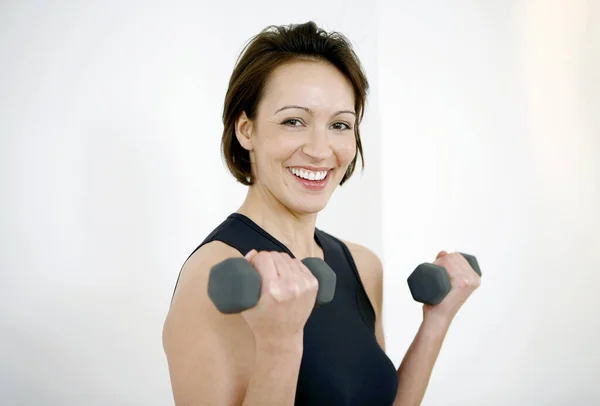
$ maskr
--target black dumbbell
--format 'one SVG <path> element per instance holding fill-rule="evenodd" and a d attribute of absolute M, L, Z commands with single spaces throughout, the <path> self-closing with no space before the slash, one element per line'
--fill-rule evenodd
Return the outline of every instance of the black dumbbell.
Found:
<path fill-rule="evenodd" d="M 261 277 L 254 267 L 244 258 L 239 257 L 227 259 L 213 266 L 210 271 L 208 285 L 208 295 L 218 310 L 224 314 L 238 313 L 256 306 L 260 298 L 261 284 Z M 316 306 L 327 304 L 333 299 L 336 283 L 336 275 L 330 267 L 320 258 L 306 258 L 301 261 L 311 271 L 318 281 L 319 285 L 316 300 Z"/>
<path fill-rule="evenodd" d="M 416 268 L 408 278 L 408 284 L 412 295 L 415 301 L 426 304 L 433 305 L 439 304 L 451 290 L 451 284 L 447 271 L 441 266 L 430 263 L 423 263 Z M 478 275 L 481 276 L 481 271 L 475 257 L 468 254 L 461 253 Z"/>

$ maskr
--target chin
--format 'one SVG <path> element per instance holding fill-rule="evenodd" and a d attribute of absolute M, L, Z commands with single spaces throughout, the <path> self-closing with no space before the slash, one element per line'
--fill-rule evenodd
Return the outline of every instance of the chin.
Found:
<path fill-rule="evenodd" d="M 336 176 L 329 179 L 329 183 L 322 191 L 308 191 L 299 186 L 295 183 L 284 185 L 284 189 L 280 189 L 282 199 L 280 200 L 290 211 L 301 214 L 316 214 L 322 211 L 327 205 L 334 190 L 333 185 L 339 184 L 339 180 Z"/>
<path fill-rule="evenodd" d="M 317 214 L 323 210 L 327 205 L 329 199 L 311 199 L 315 201 L 308 201 L 298 202 L 297 200 L 293 202 L 289 202 L 288 207 L 291 211 L 302 214 Z"/>
<path fill-rule="evenodd" d="M 326 206 L 326 204 L 322 205 L 318 205 L 306 206 L 299 209 L 298 212 L 304 214 L 317 214 L 323 210 Z"/>

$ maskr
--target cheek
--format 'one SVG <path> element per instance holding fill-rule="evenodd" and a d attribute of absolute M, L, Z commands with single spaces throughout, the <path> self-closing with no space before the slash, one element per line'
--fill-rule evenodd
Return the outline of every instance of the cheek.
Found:
<path fill-rule="evenodd" d="M 279 137 L 270 134 L 269 136 L 262 137 L 259 142 L 255 143 L 255 152 L 258 160 L 261 162 L 261 166 L 265 166 L 280 165 L 282 161 L 284 161 L 294 154 L 294 152 L 300 148 L 301 144 L 292 137 Z"/>
<path fill-rule="evenodd" d="M 344 139 L 337 140 L 333 145 L 335 154 L 338 160 L 341 165 L 348 165 L 352 161 L 356 154 L 357 149 L 356 146 L 356 141 L 354 136 L 349 137 L 345 137 Z"/>

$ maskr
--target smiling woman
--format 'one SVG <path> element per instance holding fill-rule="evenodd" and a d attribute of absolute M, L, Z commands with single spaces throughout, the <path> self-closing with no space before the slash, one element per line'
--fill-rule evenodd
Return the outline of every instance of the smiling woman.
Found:
<path fill-rule="evenodd" d="M 231 163 L 227 151 L 225 155 L 234 174 L 238 171 L 247 176 L 244 180 L 253 185 L 252 189 L 263 194 L 263 198 L 272 195 L 289 210 L 304 214 L 315 213 L 323 209 L 337 185 L 343 183 L 350 175 L 357 157 L 358 126 L 356 122 L 354 95 L 351 84 L 342 73 L 327 61 L 300 59 L 293 62 L 283 62 L 272 70 L 257 108 L 241 111 L 234 125 L 235 133 L 224 133 L 224 149 L 231 142 Z M 249 171 L 241 165 L 237 167 L 237 162 L 251 161 Z"/>
<path fill-rule="evenodd" d="M 382 268 L 380 260 L 366 247 L 341 240 L 315 227 L 317 216 L 326 206 L 336 188 L 351 177 L 362 149 L 359 128 L 363 116 L 368 83 L 359 61 L 347 39 L 339 33 L 328 33 L 311 23 L 268 28 L 256 35 L 244 50 L 233 71 L 225 99 L 222 142 L 223 154 L 233 176 L 249 188 L 244 203 L 211 233 L 187 259 L 180 273 L 163 333 L 163 342 L 168 361 L 175 402 L 181 405 L 369 405 L 418 404 L 422 398 L 447 325 L 441 316 L 422 329 L 398 372 L 386 354 L 382 317 Z M 313 274 L 301 259 L 316 258 L 333 270 L 335 285 Z M 315 308 L 316 296 L 327 286 L 335 289 L 332 301 Z M 216 296 L 245 310 L 225 313 L 214 301 Z M 212 281 L 219 278 L 228 280 L 230 289 L 214 288 Z M 255 296 L 255 304 L 240 306 L 251 296 Z"/>

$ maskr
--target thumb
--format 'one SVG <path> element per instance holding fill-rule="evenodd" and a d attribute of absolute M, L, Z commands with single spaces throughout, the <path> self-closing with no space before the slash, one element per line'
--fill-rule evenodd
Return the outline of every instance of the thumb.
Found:
<path fill-rule="evenodd" d="M 436 260 L 445 256 L 449 254 L 445 251 L 444 250 L 440 251 L 437 255 Z"/>
<path fill-rule="evenodd" d="M 244 257 L 248 262 L 252 263 L 253 260 L 257 253 L 258 252 L 254 249 L 250 250 Z"/>

